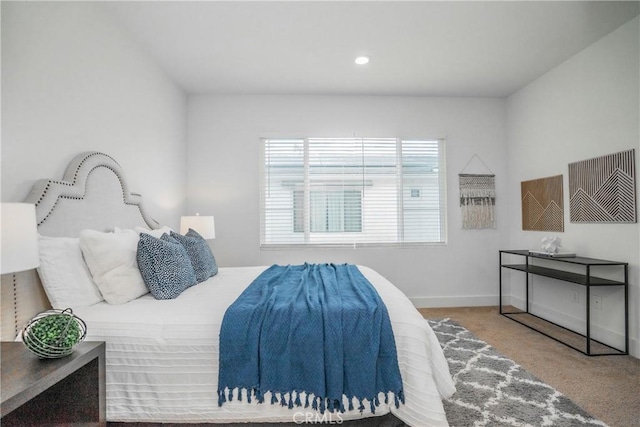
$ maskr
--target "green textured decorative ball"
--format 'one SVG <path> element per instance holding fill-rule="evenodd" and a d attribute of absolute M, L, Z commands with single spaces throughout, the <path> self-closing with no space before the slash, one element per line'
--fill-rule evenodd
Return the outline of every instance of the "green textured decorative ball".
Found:
<path fill-rule="evenodd" d="M 70 354 L 76 345 L 83 340 L 86 334 L 86 326 L 83 321 L 73 314 L 70 308 L 65 310 L 51 310 L 41 313 L 32 319 L 23 329 L 22 334 L 22 338 L 28 349 L 41 358 L 54 358 L 63 357 Z"/>

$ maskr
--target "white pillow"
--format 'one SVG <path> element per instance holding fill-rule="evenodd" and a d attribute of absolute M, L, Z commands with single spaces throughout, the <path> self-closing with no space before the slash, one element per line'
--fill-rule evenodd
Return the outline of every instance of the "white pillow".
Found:
<path fill-rule="evenodd" d="M 162 235 L 166 233 L 166 234 L 170 234 L 171 231 L 173 231 L 170 227 L 166 226 L 160 227 L 162 228 L 152 230 L 142 227 L 135 227 L 133 230 L 139 234 L 141 233 L 145 233 L 150 235 L 156 238 L 161 238 Z M 116 229 L 116 232 L 118 232 L 118 229 Z"/>
<path fill-rule="evenodd" d="M 90 230 L 83 230 L 80 235 L 80 246 L 86 263 L 96 283 L 106 302 L 113 304 L 122 304 L 138 298 L 148 292 L 138 268 L 136 257 L 139 236 L 134 230 L 121 230 L 116 233 L 107 233 Z"/>
<path fill-rule="evenodd" d="M 52 307 L 56 309 L 63 309 L 70 308 L 74 310 L 90 306 L 104 300 L 92 278 L 83 258 L 78 238 L 39 236 L 39 249 L 40 265 L 37 270 L 44 288 Z"/>

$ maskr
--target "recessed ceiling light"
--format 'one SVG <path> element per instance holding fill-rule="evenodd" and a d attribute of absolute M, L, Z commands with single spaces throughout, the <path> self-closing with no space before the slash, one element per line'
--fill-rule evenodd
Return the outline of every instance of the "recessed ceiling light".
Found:
<path fill-rule="evenodd" d="M 369 63 L 370 59 L 368 56 L 359 56 L 355 58 L 355 63 L 359 65 L 364 65 L 368 63 Z"/>

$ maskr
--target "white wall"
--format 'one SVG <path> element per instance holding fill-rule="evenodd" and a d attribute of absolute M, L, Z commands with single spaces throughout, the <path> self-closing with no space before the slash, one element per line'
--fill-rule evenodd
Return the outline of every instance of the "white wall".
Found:
<path fill-rule="evenodd" d="M 37 178 L 61 178 L 66 163 L 80 151 L 100 150 L 116 158 L 127 172 L 133 191 L 144 194 L 149 210 L 161 222 L 174 227 L 185 210 L 216 215 L 217 238 L 211 243 L 221 266 L 328 261 L 362 263 L 376 269 L 403 289 L 419 306 L 492 305 L 497 304 L 497 250 L 503 248 L 534 248 L 547 233 L 521 231 L 520 181 L 558 174 L 566 175 L 568 163 L 639 146 L 638 17 L 505 100 L 460 98 L 304 96 L 196 96 L 188 98 L 97 2 L 2 2 L 2 100 L 1 201 L 22 201 Z M 447 141 L 448 245 L 400 249 L 376 248 L 349 250 L 265 251 L 259 250 L 259 138 L 265 136 L 357 136 L 444 137 Z M 565 233 L 560 233 L 566 248 L 582 255 L 627 261 L 631 264 L 630 293 L 632 352 L 640 356 L 639 228 L 637 224 L 572 224 L 568 222 L 568 196 L 565 192 Z M 457 175 L 476 153 L 496 175 L 498 230 L 461 230 Z M 575 287 L 562 288 L 541 280 L 533 295 L 536 306 L 563 321 L 579 325 L 583 309 L 567 300 Z M 595 314 L 597 333 L 616 335 L 620 325 L 606 314 L 620 310 L 619 295 L 602 291 L 604 310 Z M 476 160 L 466 172 L 486 172 Z"/>
<path fill-rule="evenodd" d="M 579 224 L 569 222 L 568 163 L 636 148 L 636 165 L 640 150 L 639 20 L 636 18 L 511 96 L 507 103 L 508 147 L 508 174 L 509 224 L 510 247 L 526 249 L 539 248 L 541 238 L 548 235 L 560 236 L 565 250 L 575 252 L 583 256 L 630 262 L 630 321 L 633 355 L 640 356 L 640 287 L 638 282 L 640 230 L 638 224 Z M 559 174 L 564 176 L 564 205 L 565 233 L 521 231 L 520 182 Z M 547 281 L 537 278 L 533 300 L 538 310 L 543 310 L 555 320 L 575 326 L 584 322 L 584 288 Z M 593 292 L 603 297 L 603 309 L 593 311 L 596 336 L 620 343 L 622 328 L 622 293 L 600 288 Z M 520 293 L 515 284 L 523 280 L 521 276 L 510 275 L 516 296 Z M 571 293 L 574 289 L 580 291 L 580 302 L 571 303 Z"/>
<path fill-rule="evenodd" d="M 90 2 L 2 2 L 2 201 L 21 201 L 38 178 L 61 178 L 67 163 L 80 151 L 98 150 L 109 154 L 122 165 L 133 190 L 144 195 L 150 213 L 159 221 L 177 227 L 177 222 L 185 207 L 186 167 L 186 96 L 98 3 Z"/>
<path fill-rule="evenodd" d="M 189 98 L 188 189 L 189 211 L 216 216 L 216 238 L 211 244 L 221 266 L 266 265 L 273 263 L 328 262 L 347 262 L 369 265 L 392 281 L 419 305 L 497 305 L 497 250 L 507 243 L 505 101 L 498 99 L 460 99 L 408 97 L 283 96 L 195 96 Z M 260 136 L 351 136 L 365 136 L 446 138 L 448 198 L 449 243 L 445 246 L 432 246 L 413 248 L 367 248 L 352 250 L 319 249 L 309 250 L 259 250 L 259 173 Z M 475 152 L 496 175 L 498 230 L 462 230 L 458 198 L 458 175 Z M 487 172 L 474 161 L 466 172 Z"/>

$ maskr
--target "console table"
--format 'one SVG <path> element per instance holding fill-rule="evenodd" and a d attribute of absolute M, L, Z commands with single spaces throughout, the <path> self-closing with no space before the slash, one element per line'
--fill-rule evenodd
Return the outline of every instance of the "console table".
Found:
<path fill-rule="evenodd" d="M 18 426 L 106 426 L 105 350 L 105 342 L 81 342 L 71 355 L 56 359 L 40 359 L 29 351 L 22 342 L 1 342 L 1 418 L 0 423 L 3 427 Z"/>
<path fill-rule="evenodd" d="M 628 263 L 581 257 L 553 257 L 531 253 L 527 250 L 499 250 L 499 257 L 499 304 L 500 314 L 539 332 L 588 356 L 613 355 L 627 355 L 629 351 L 628 286 Z M 567 282 L 577 284 L 586 288 L 586 331 L 584 335 L 547 320 L 530 312 L 530 275 L 536 275 L 551 278 L 561 282 Z M 591 290 L 595 287 L 613 287 L 622 287 L 624 291 L 624 349 L 616 348 L 591 338 Z M 503 269 L 515 270 L 525 273 L 525 310 L 506 311 L 502 301 L 503 290 L 502 277 Z M 611 280 L 593 276 L 593 270 L 600 267 L 623 269 L 624 281 Z M 515 264 L 504 264 L 503 259 L 503 254 L 521 256 L 523 262 Z M 579 346 L 569 342 L 569 338 L 580 337 L 585 341 L 584 346 Z M 562 336 L 554 336 L 547 331 L 554 328 L 563 330 Z M 577 266 L 583 273 L 576 273 L 566 270 L 569 265 Z M 544 265 L 540 265 L 539 260 L 544 260 Z M 598 347 L 598 351 L 594 351 L 594 347 Z"/>

